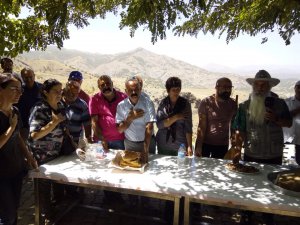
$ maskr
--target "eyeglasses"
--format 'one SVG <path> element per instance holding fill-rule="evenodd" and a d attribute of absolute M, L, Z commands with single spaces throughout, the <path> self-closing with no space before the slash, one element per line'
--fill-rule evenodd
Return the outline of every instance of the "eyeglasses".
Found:
<path fill-rule="evenodd" d="M 24 89 L 22 87 L 12 86 L 8 88 L 10 89 L 14 92 L 18 92 L 23 93 L 24 91 Z"/>

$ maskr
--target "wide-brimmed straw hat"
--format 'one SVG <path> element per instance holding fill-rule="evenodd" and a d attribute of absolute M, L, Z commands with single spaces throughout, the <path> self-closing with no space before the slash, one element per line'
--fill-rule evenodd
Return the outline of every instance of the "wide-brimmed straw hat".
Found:
<path fill-rule="evenodd" d="M 272 78 L 269 73 L 265 70 L 260 70 L 256 73 L 255 78 L 247 78 L 246 81 L 251 85 L 253 85 L 254 81 L 268 81 L 271 87 L 273 87 L 280 83 L 280 80 L 276 78 Z"/>

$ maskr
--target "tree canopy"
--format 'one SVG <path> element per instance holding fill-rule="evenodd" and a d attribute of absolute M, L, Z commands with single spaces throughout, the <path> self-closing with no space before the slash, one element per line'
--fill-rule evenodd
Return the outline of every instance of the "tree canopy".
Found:
<path fill-rule="evenodd" d="M 197 36 L 199 32 L 226 35 L 226 41 L 228 42 L 236 38 L 243 32 L 252 36 L 270 31 L 277 31 L 287 45 L 290 43 L 292 36 L 300 30 L 300 0 L 182 0 L 70 0 L 1 0 L 0 5 L 0 55 L 15 56 L 30 49 L 45 50 L 51 43 L 61 49 L 64 40 L 69 39 L 69 26 L 74 25 L 78 28 L 83 28 L 89 25 L 89 19 L 100 18 L 105 19 L 105 15 L 111 12 L 121 17 L 120 28 L 129 27 L 131 37 L 138 28 L 147 29 L 153 34 L 151 40 L 154 44 L 159 39 L 166 39 L 166 30 L 172 30 L 175 35 L 192 35 Z M 26 9 L 29 13 L 21 13 L 22 9 Z M 267 37 L 261 41 L 267 41 Z"/>

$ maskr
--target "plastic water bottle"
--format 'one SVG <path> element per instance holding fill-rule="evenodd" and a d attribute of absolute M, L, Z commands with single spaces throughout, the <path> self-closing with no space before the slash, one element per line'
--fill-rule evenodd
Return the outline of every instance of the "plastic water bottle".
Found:
<path fill-rule="evenodd" d="M 178 155 L 177 160 L 178 168 L 184 167 L 185 163 L 186 148 L 184 144 L 182 143 L 179 148 L 178 151 Z"/>
<path fill-rule="evenodd" d="M 97 142 L 96 151 L 96 158 L 98 159 L 102 159 L 106 157 L 106 153 L 105 152 L 101 141 L 99 141 Z"/>

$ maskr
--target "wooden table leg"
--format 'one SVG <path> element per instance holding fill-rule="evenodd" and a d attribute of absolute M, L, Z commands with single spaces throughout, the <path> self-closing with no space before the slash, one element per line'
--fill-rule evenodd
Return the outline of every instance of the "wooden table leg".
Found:
<path fill-rule="evenodd" d="M 174 200 L 174 214 L 173 221 L 173 225 L 178 225 L 179 223 L 179 212 L 180 208 L 179 210 L 180 206 L 180 197 L 175 197 Z"/>
<path fill-rule="evenodd" d="M 190 201 L 189 197 L 185 197 L 184 200 L 184 225 L 189 225 L 190 219 Z"/>
<path fill-rule="evenodd" d="M 42 224 L 41 221 L 40 204 L 40 198 L 39 183 L 39 179 L 36 178 L 33 180 L 34 184 L 34 188 L 35 204 L 35 225 L 39 225 Z"/>

